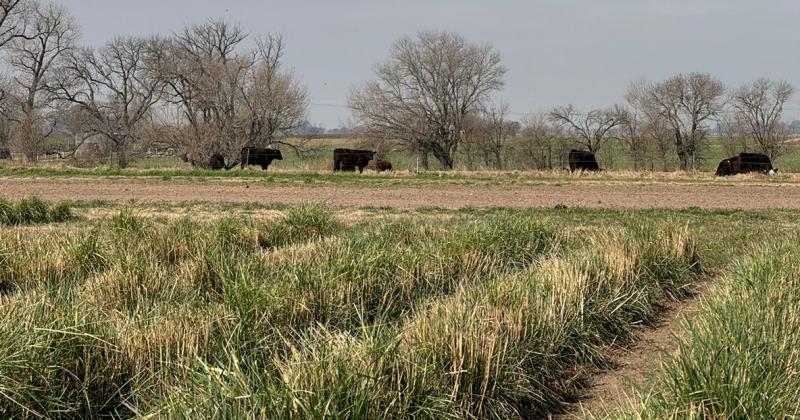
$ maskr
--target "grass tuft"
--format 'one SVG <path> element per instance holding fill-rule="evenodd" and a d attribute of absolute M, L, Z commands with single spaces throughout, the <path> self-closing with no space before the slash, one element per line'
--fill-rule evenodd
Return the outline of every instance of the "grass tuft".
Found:
<path fill-rule="evenodd" d="M 800 293 L 800 254 L 796 236 L 761 248 L 751 257 L 739 263 L 719 284 L 708 300 L 704 301 L 700 314 L 684 324 L 677 352 L 664 361 L 652 389 L 642 390 L 637 399 L 626 407 L 604 414 L 612 418 L 792 418 L 800 416 L 800 407 L 797 403 L 800 392 L 800 353 L 800 323 L 798 297 Z"/>
<path fill-rule="evenodd" d="M 47 203 L 36 197 L 29 197 L 21 200 L 16 203 L 0 198 L 0 225 L 24 225 L 54 223 L 66 222 L 75 218 L 72 212 L 70 205 L 66 203 L 59 203 L 52 207 Z"/>

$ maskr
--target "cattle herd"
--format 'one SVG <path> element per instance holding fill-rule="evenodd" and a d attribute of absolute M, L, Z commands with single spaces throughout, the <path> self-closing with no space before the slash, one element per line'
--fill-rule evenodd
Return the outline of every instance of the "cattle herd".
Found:
<path fill-rule="evenodd" d="M 225 162 L 224 156 L 220 153 L 216 153 L 212 154 L 208 166 L 213 170 L 229 170 L 238 165 L 243 169 L 247 166 L 260 166 L 262 170 L 267 170 L 274 160 L 284 160 L 280 150 L 269 148 L 246 147 L 242 149 L 238 158 L 228 163 Z M 374 169 L 378 172 L 391 171 L 393 166 L 390 161 L 382 159 L 375 159 L 376 151 L 337 148 L 333 152 L 333 170 L 354 172 L 357 170 L 360 174 L 368 166 L 370 161 L 375 160 Z M 193 165 L 197 163 L 192 161 Z"/>
<path fill-rule="evenodd" d="M 214 170 L 229 170 L 238 165 L 243 169 L 247 166 L 260 166 L 262 170 L 267 170 L 274 160 L 284 160 L 280 150 L 271 148 L 244 147 L 237 159 L 226 164 L 224 156 L 220 153 L 214 153 L 211 157 L 208 166 Z M 356 172 L 362 173 L 364 169 L 368 167 L 370 161 L 375 160 L 374 169 L 378 172 L 393 171 L 392 162 L 382 159 L 375 159 L 377 152 L 368 150 L 362 150 L 338 148 L 333 151 L 333 171 Z M 777 172 L 768 156 L 754 153 L 741 153 L 740 155 L 722 160 L 717 167 L 716 176 L 728 176 L 749 173 L 756 173 L 771 174 Z M 569 153 L 568 162 L 570 171 L 602 171 L 593 152 L 572 149 Z M 11 160 L 12 156 L 9 149 L 0 148 L 0 160 Z"/>

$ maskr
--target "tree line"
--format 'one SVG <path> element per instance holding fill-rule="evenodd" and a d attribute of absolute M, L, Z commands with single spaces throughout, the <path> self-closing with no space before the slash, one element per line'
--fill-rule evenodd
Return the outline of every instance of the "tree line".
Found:
<path fill-rule="evenodd" d="M 126 168 L 132 158 L 142 155 L 153 142 L 165 143 L 176 148 L 184 159 L 204 167 L 215 152 L 231 157 L 245 145 L 275 145 L 283 142 L 286 134 L 306 121 L 307 91 L 291 71 L 283 67 L 284 43 L 280 36 L 268 35 L 255 39 L 255 48 L 245 48 L 244 42 L 248 36 L 240 26 L 223 21 L 210 21 L 189 26 L 168 36 L 136 37 L 116 37 L 97 49 L 79 45 L 79 26 L 65 8 L 51 2 L 32 0 L 0 0 L 0 47 L 10 71 L 2 79 L 2 109 L 4 136 L 12 147 L 34 162 L 46 154 L 70 155 L 87 139 L 100 137 L 110 144 L 118 166 Z M 80 139 L 70 148 L 52 140 L 57 135 Z"/>
<path fill-rule="evenodd" d="M 280 35 L 259 36 L 253 41 L 239 25 L 218 19 L 190 25 L 167 36 L 117 37 L 98 47 L 80 46 L 79 25 L 64 7 L 45 0 L 0 0 L 0 51 L 7 65 L 0 81 L 0 145 L 6 144 L 33 162 L 46 155 L 70 157 L 88 140 L 101 138 L 122 168 L 158 144 L 172 148 L 187 161 L 204 168 L 215 153 L 233 160 L 243 146 L 291 148 L 302 153 L 308 144 L 290 137 L 307 124 L 308 89 L 284 63 L 285 43 Z M 679 74 L 662 81 L 638 81 L 631 84 L 622 103 L 599 109 L 579 110 L 568 104 L 514 122 L 508 105 L 494 99 L 503 88 L 506 68 L 498 51 L 491 44 L 470 42 L 458 34 L 446 32 L 425 32 L 400 38 L 391 46 L 389 59 L 377 66 L 372 79 L 350 93 L 347 101 L 354 118 L 352 133 L 379 150 L 404 150 L 417 156 L 420 168 L 427 169 L 432 156 L 443 170 L 453 169 L 456 164 L 504 169 L 511 148 L 537 170 L 555 168 L 570 147 L 602 154 L 612 141 L 623 146 L 635 169 L 664 169 L 676 158 L 682 170 L 693 169 L 713 129 L 719 131 L 728 154 L 757 150 L 774 159 L 784 153 L 791 133 L 783 118 L 784 107 L 795 91 L 789 83 L 762 78 L 732 89 L 706 73 Z"/>
<path fill-rule="evenodd" d="M 655 169 L 654 162 L 661 161 L 665 169 L 672 157 L 677 157 L 680 170 L 694 169 L 699 152 L 715 126 L 720 127 L 726 136 L 727 151 L 732 154 L 752 150 L 762 152 L 773 159 L 785 152 L 790 135 L 789 125 L 782 121 L 784 107 L 795 91 L 788 82 L 760 79 L 731 89 L 709 74 L 701 73 L 679 74 L 662 81 L 638 81 L 631 84 L 625 96 L 625 102 L 601 109 L 579 110 L 572 105 L 558 106 L 543 115 L 527 117 L 518 123 L 510 120 L 508 105 L 492 103 L 492 95 L 503 88 L 503 77 L 507 70 L 502 64 L 499 53 L 489 44 L 471 44 L 458 34 L 428 32 L 412 37 L 405 37 L 395 43 L 388 61 L 378 66 L 374 80 L 352 93 L 349 100 L 363 135 L 384 141 L 397 142 L 420 155 L 419 161 L 426 167 L 428 154 L 435 157 L 444 169 L 452 169 L 457 150 L 469 162 L 475 159 L 487 166 L 503 169 L 503 149 L 513 147 L 528 157 L 536 169 L 553 169 L 555 156 L 562 158 L 567 150 L 574 147 L 597 153 L 602 152 L 611 139 L 624 145 L 635 169 Z"/>

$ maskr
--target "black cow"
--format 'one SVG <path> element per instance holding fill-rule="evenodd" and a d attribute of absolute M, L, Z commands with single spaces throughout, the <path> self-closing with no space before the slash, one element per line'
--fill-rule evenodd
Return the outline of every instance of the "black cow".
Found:
<path fill-rule="evenodd" d="M 267 148 L 246 147 L 241 150 L 241 168 L 243 169 L 249 165 L 254 165 L 261 166 L 262 170 L 267 170 L 273 160 L 283 160 L 280 150 Z"/>
<path fill-rule="evenodd" d="M 334 171 L 345 171 L 354 172 L 357 168 L 360 173 L 362 173 L 364 168 L 368 165 L 369 161 L 373 159 L 376 153 L 375 151 L 344 149 L 334 149 Z"/>
<path fill-rule="evenodd" d="M 226 165 L 224 156 L 220 153 L 213 153 L 210 159 L 209 164 L 210 169 L 215 170 L 229 169 L 230 168 Z"/>
<path fill-rule="evenodd" d="M 718 166 L 715 176 L 726 176 L 756 172 L 767 174 L 775 170 L 768 156 L 762 154 L 746 153 L 741 153 L 740 155 L 722 160 Z"/>
<path fill-rule="evenodd" d="M 589 171 L 599 171 L 600 169 L 594 154 L 588 151 L 574 150 L 570 150 L 569 157 L 568 156 L 570 171 L 576 171 L 580 170 Z"/>
<path fill-rule="evenodd" d="M 9 149 L 0 149 L 0 160 L 11 160 L 12 158 L 12 156 Z"/>

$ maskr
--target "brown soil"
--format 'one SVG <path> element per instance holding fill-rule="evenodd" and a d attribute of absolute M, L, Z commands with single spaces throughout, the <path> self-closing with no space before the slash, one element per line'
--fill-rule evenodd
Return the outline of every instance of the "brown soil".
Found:
<path fill-rule="evenodd" d="M 319 202 L 338 207 L 388 207 L 406 209 L 425 207 L 457 208 L 468 207 L 484 208 L 489 207 L 552 207 L 557 205 L 594 208 L 680 208 L 695 207 L 707 209 L 732 208 L 747 209 L 770 208 L 785 208 L 800 209 L 800 186 L 784 185 L 775 186 L 755 185 L 686 185 L 667 183 L 639 184 L 588 184 L 574 183 L 521 186 L 466 186 L 368 187 L 337 185 L 311 186 L 272 186 L 235 181 L 168 181 L 118 178 L 114 179 L 79 178 L 0 178 L 0 196 L 14 198 L 35 195 L 47 200 L 94 200 L 158 202 L 186 202 L 288 204 Z"/>
<path fill-rule="evenodd" d="M 582 418 L 589 414 L 600 415 L 607 411 L 634 401 L 636 387 L 646 386 L 653 379 L 652 374 L 658 370 L 663 356 L 676 352 L 678 342 L 677 338 L 681 332 L 681 320 L 691 316 L 698 311 L 701 302 L 700 297 L 709 286 L 707 281 L 695 286 L 689 298 L 665 303 L 659 318 L 653 326 L 640 332 L 631 345 L 611 350 L 606 354 L 613 368 L 608 371 L 600 372 L 589 378 L 588 385 L 583 394 L 579 396 L 578 402 L 568 409 L 568 413 L 558 417 L 563 419 Z"/>

